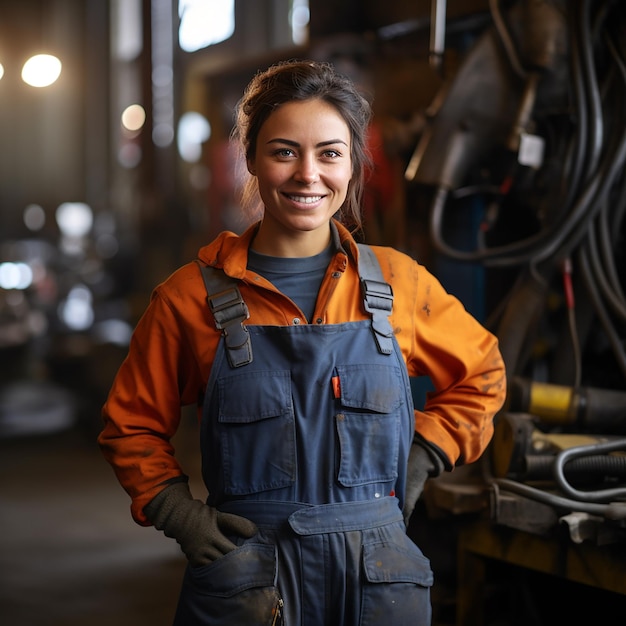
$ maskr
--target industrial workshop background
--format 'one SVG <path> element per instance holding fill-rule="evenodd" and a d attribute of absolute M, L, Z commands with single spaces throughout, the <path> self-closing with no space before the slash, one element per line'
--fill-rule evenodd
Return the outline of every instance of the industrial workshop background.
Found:
<path fill-rule="evenodd" d="M 78 626 L 167 624 L 178 589 L 181 556 L 155 534 L 133 527 L 125 500 L 94 447 L 101 405 L 152 287 L 222 229 L 240 230 L 237 165 L 228 142 L 234 104 L 254 72 L 281 58 L 305 57 L 331 61 L 352 77 L 374 102 L 375 164 L 365 201 L 365 240 L 399 247 L 423 263 L 499 338 L 509 377 L 508 397 L 487 454 L 479 462 L 429 482 L 410 530 L 434 565 L 436 581 L 433 591 L 434 626 L 503 626 L 578 623 L 626 623 L 626 3 L 621 0 L 67 0 L 0 0 L 0 534 L 0 622 L 17 626 Z M 194 458 L 193 428 L 181 435 L 180 447 Z M 416 403 L 429 391 L 428 381 L 413 380 Z M 43 72 L 28 73 L 36 61 L 44 62 Z M 136 579 L 139 564 L 150 573 Z"/>

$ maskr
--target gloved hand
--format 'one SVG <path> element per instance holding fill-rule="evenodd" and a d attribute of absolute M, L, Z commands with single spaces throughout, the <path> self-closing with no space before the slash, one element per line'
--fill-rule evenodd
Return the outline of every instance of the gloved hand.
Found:
<path fill-rule="evenodd" d="M 257 531 L 256 525 L 246 518 L 232 514 L 221 512 L 192 497 L 187 484 L 180 482 L 169 485 L 149 502 L 144 509 L 147 518 L 158 530 L 162 530 L 166 536 L 173 538 L 178 542 L 192 566 L 200 566 L 208 564 L 238 547 L 228 539 L 224 534 L 236 534 L 246 538 L 252 537 Z"/>
<path fill-rule="evenodd" d="M 431 452 L 423 445 L 416 441 L 414 441 L 409 452 L 407 471 L 407 480 L 403 511 L 405 525 L 408 527 L 410 519 L 418 500 L 422 493 L 426 481 L 429 477 L 433 477 L 439 475 L 443 471 L 444 465 L 442 460 L 437 456 L 435 452 Z"/>

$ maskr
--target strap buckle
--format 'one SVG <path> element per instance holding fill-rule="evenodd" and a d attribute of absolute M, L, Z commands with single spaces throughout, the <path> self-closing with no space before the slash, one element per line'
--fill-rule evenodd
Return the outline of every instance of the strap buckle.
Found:
<path fill-rule="evenodd" d="M 207 298 L 208 303 L 215 320 L 215 324 L 218 329 L 226 331 L 230 325 L 236 322 L 242 322 L 250 317 L 248 308 L 243 300 L 238 286 L 233 286 L 223 291 L 212 295 Z"/>
<path fill-rule="evenodd" d="M 208 297 L 207 300 L 215 321 L 216 328 L 222 331 L 226 345 L 228 359 L 232 367 L 239 367 L 252 362 L 252 352 L 249 332 L 243 322 L 250 317 L 248 308 L 241 295 L 239 288 L 235 285 Z"/>
<path fill-rule="evenodd" d="M 388 283 L 375 280 L 362 278 L 361 283 L 362 292 L 364 300 L 364 307 L 368 313 L 373 313 L 376 311 L 385 311 L 389 314 L 392 310 L 393 300 L 394 299 L 392 287 Z"/>
<path fill-rule="evenodd" d="M 393 302 L 393 292 L 392 287 L 388 283 L 370 279 L 361 278 L 361 285 L 365 310 L 371 314 L 374 337 L 379 350 L 383 354 L 391 354 L 393 350 L 393 342 L 392 344 L 393 331 L 389 323 L 388 317 L 392 310 Z"/>

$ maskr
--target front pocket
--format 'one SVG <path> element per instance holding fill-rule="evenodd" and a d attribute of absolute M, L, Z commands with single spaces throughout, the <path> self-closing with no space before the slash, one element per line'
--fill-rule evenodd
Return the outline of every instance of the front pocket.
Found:
<path fill-rule="evenodd" d="M 187 568 L 175 620 L 173 626 L 181 626 L 193 623 L 202 626 L 211 626 L 221 624 L 260 626 L 269 626 L 276 614 L 277 607 L 282 606 L 282 601 L 276 585 L 277 563 L 275 547 L 271 545 L 255 543 L 247 543 L 241 547 L 229 553 L 210 564 L 199 568 Z"/>
<path fill-rule="evenodd" d="M 219 428 L 221 448 L 221 462 L 225 493 L 232 495 L 242 495 L 285 487 L 294 483 L 296 471 L 295 434 L 294 414 L 291 393 L 291 379 L 289 370 L 251 372 L 222 378 L 218 381 L 219 399 Z"/>
<path fill-rule="evenodd" d="M 394 481 L 398 475 L 397 469 L 399 450 L 400 422 L 400 411 L 405 399 L 401 373 L 397 367 L 374 364 L 336 366 L 336 370 L 340 384 L 339 400 L 340 410 L 335 414 L 335 419 L 340 451 L 339 458 L 338 481 L 347 488 L 367 484 Z"/>
<path fill-rule="evenodd" d="M 403 388 L 401 382 L 403 378 L 399 367 L 376 364 L 356 364 L 354 365 L 338 365 L 336 369 L 340 382 L 340 399 L 343 406 L 361 410 L 383 413 L 390 413 L 398 408 L 404 402 Z"/>
<path fill-rule="evenodd" d="M 429 561 L 412 543 L 410 547 L 386 543 L 366 544 L 363 549 L 363 563 L 365 582 L 363 589 L 360 626 L 386 626 L 390 624 L 410 624 L 414 626 L 430 626 L 432 614 L 430 592 L 433 582 L 433 575 Z"/>

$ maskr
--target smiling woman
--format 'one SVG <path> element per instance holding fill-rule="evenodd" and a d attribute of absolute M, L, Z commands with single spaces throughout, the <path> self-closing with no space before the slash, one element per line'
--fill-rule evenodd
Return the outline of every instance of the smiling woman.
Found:
<path fill-rule="evenodd" d="M 314 99 L 309 101 L 287 103 L 279 107 L 268 119 L 261 129 L 257 141 L 255 155 L 248 158 L 248 169 L 257 178 L 258 190 L 264 206 L 264 217 L 251 248 L 262 253 L 288 257 L 303 257 L 317 255 L 330 244 L 329 221 L 341 208 L 345 200 L 352 175 L 350 148 L 351 141 L 349 127 L 334 107 L 322 100 Z"/>
<path fill-rule="evenodd" d="M 340 119 L 348 130 L 349 141 L 345 141 L 344 128 L 338 136 L 329 135 L 319 141 L 330 141 L 343 138 L 345 145 L 339 152 L 345 157 L 349 156 L 352 171 L 348 185 L 345 201 L 341 206 L 337 218 L 356 231 L 361 229 L 361 200 L 364 170 L 370 161 L 367 151 L 365 133 L 371 114 L 370 105 L 348 79 L 335 72 L 331 65 L 306 62 L 282 62 L 255 77 L 249 84 L 237 109 L 237 119 L 233 137 L 240 145 L 242 156 L 250 168 L 257 154 L 257 146 L 260 140 L 259 135 L 267 121 L 279 113 L 284 106 L 301 103 L 313 106 L 315 115 L 322 115 L 323 108 L 311 103 L 324 103 L 331 106 L 333 110 L 324 109 L 324 116 L 335 115 L 335 125 Z M 244 210 L 254 213 L 260 200 L 259 193 L 259 181 L 254 178 L 245 182 L 242 201 Z M 277 132 L 276 138 L 285 138 L 282 132 Z M 324 67 L 324 72 L 316 71 Z"/>
<path fill-rule="evenodd" d="M 504 372 L 496 338 L 477 323 L 422 265 L 396 249 L 359 245 L 347 225 L 358 230 L 370 108 L 354 85 L 328 64 L 290 60 L 255 75 L 238 105 L 235 131 L 249 174 L 247 198 L 262 203 L 262 217 L 241 235 L 226 231 L 198 251 L 198 256 L 159 285 L 134 332 L 129 353 L 118 373 L 103 411 L 105 425 L 98 442 L 132 500 L 132 513 L 138 524 L 154 526 L 178 542 L 189 561 L 174 622 L 175 626 L 209 626 L 219 624 L 287 624 L 291 626 L 430 625 L 432 572 L 428 560 L 405 532 L 426 478 L 479 457 L 492 437 L 492 419 L 504 399 Z M 196 403 L 201 423 L 202 474 L 208 496 L 205 502 L 193 498 L 171 441 L 179 426 L 182 406 Z M 435 389 L 421 412 L 414 409 L 409 377 L 428 376 Z"/>

